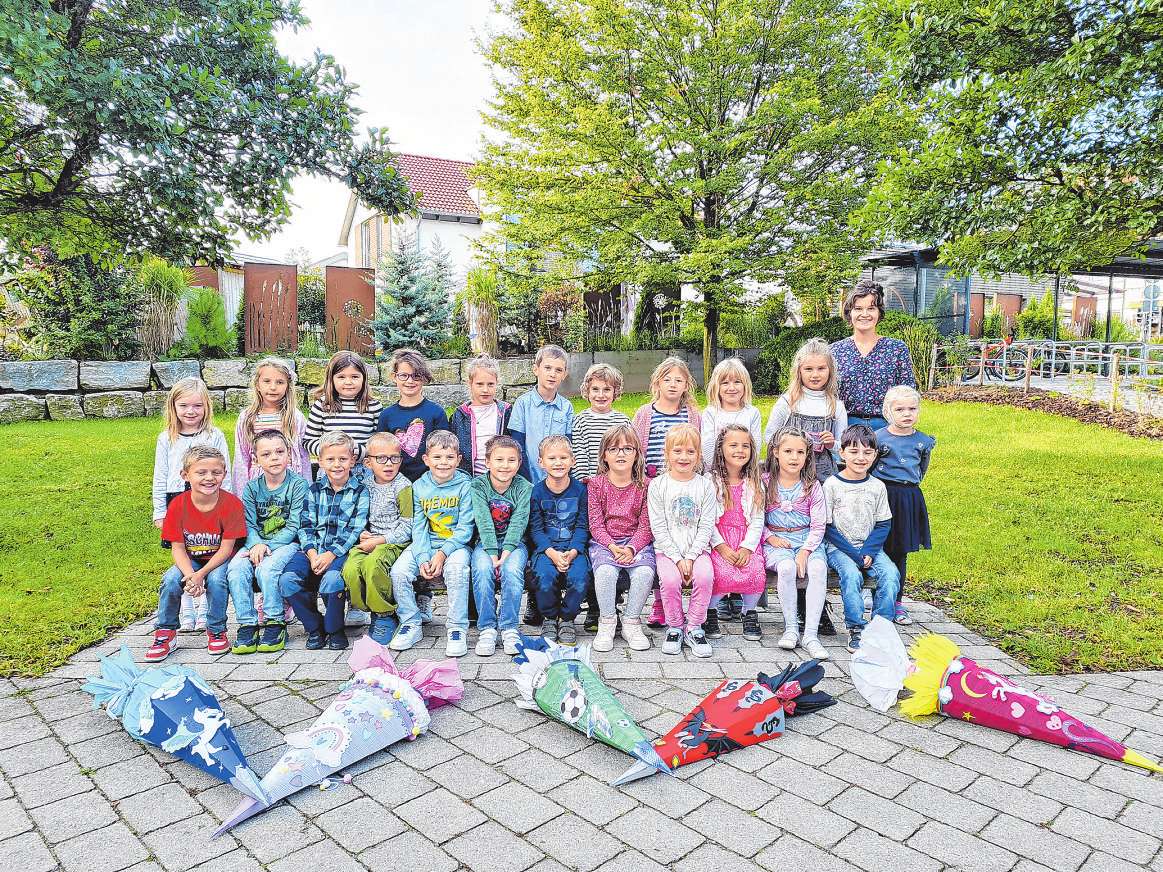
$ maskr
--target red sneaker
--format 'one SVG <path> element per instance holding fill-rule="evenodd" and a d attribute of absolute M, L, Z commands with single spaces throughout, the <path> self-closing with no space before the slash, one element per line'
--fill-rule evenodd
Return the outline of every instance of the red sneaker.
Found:
<path fill-rule="evenodd" d="M 170 653 L 178 647 L 177 631 L 170 629 L 158 629 L 155 634 L 155 641 L 145 654 L 146 661 L 155 662 L 165 659 Z"/>
<path fill-rule="evenodd" d="M 225 631 L 217 633 L 208 630 L 207 633 L 208 646 L 207 644 L 208 652 L 212 655 L 221 655 L 227 653 L 231 647 Z"/>

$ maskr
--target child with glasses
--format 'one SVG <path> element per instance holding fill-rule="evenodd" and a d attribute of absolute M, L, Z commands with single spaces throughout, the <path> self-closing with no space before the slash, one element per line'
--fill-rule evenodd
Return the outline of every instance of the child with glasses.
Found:
<path fill-rule="evenodd" d="M 370 612 L 372 616 L 369 634 L 373 640 L 385 645 L 389 644 L 398 625 L 395 615 L 397 606 L 393 597 L 390 572 L 393 564 L 410 542 L 413 518 L 413 501 L 411 482 L 400 472 L 403 459 L 398 440 L 391 433 L 377 432 L 368 441 L 363 463 L 373 474 L 364 480 L 370 496 L 369 529 L 360 533 L 359 542 L 349 552 L 342 573 L 352 607 Z"/>
<path fill-rule="evenodd" d="M 403 460 L 400 472 L 411 482 L 417 481 L 427 470 L 422 458 L 427 438 L 434 431 L 451 429 L 443 407 L 424 397 L 424 387 L 434 381 L 423 354 L 409 348 L 402 348 L 393 353 L 390 366 L 390 378 L 399 391 L 399 400 L 385 408 L 379 417 L 377 431 L 392 433 L 400 444 Z"/>

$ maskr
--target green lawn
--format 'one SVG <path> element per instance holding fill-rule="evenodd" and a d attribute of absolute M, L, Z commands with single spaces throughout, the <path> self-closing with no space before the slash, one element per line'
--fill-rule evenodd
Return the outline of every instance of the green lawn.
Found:
<path fill-rule="evenodd" d="M 939 438 L 926 488 L 936 550 L 911 557 L 910 588 L 1002 646 L 1036 670 L 1052 672 L 1163 667 L 1163 443 L 1129 438 L 1100 428 L 1039 413 L 964 403 L 925 405 L 921 428 Z M 148 509 L 153 447 L 161 423 L 157 418 L 20 424 L 4 428 L 6 446 L 0 464 L 0 674 L 41 674 L 77 651 L 156 608 L 157 579 L 168 565 L 168 552 L 159 547 Z M 624 396 L 617 406 L 630 414 L 644 399 L 643 395 Z M 234 416 L 222 415 L 215 421 L 232 440 Z M 765 419 L 773 399 L 759 400 Z"/>

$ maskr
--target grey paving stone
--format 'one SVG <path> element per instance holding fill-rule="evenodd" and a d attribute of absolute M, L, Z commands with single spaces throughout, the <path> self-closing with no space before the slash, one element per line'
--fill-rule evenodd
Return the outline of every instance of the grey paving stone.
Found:
<path fill-rule="evenodd" d="M 348 851 L 357 853 L 405 831 L 407 827 L 384 807 L 368 797 L 362 797 L 320 815 L 314 819 L 319 828 Z"/>
<path fill-rule="evenodd" d="M 856 827 L 851 822 L 832 812 L 785 791 L 756 812 L 759 817 L 805 840 L 824 847 L 831 847 Z"/>
<path fill-rule="evenodd" d="M 261 864 L 265 865 L 311 844 L 323 837 L 320 831 L 306 819 L 304 815 L 289 804 L 279 804 L 244 822 L 230 831 Z"/>
<path fill-rule="evenodd" d="M 791 758 L 782 757 L 758 772 L 759 778 L 779 789 L 793 793 L 818 805 L 824 805 L 848 787 L 847 782 Z"/>
<path fill-rule="evenodd" d="M 1100 769 L 1090 778 L 1090 784 L 1163 808 L 1163 780 L 1144 771 L 1134 770 L 1128 767 L 1122 767 L 1112 763 L 1102 762 Z"/>
<path fill-rule="evenodd" d="M 617 788 L 613 788 L 586 775 L 581 775 L 576 778 L 558 787 L 549 793 L 549 797 L 571 811 L 598 826 L 603 826 L 636 806 L 636 802 L 628 797 Z"/>
<path fill-rule="evenodd" d="M 648 808 L 637 808 L 611 822 L 605 828 L 606 832 L 640 851 L 648 857 L 663 864 L 670 864 L 692 850 L 704 841 L 704 836 L 654 809 Z"/>
<path fill-rule="evenodd" d="M 1017 743 L 1007 754 L 1016 758 L 1032 764 L 1040 768 L 1050 770 L 1080 781 L 1089 778 L 1101 765 L 1100 760 L 1092 755 L 1070 750 L 1044 742 L 1028 740 Z"/>
<path fill-rule="evenodd" d="M 59 741 L 50 737 L 24 743 L 0 750 L 0 771 L 13 778 L 55 766 L 69 761 L 68 755 Z"/>
<path fill-rule="evenodd" d="M 464 755 L 458 758 L 429 769 L 426 774 L 431 779 L 461 797 L 471 799 L 508 781 L 508 777 L 496 769 L 470 756 Z"/>
<path fill-rule="evenodd" d="M 7 839 L 0 844 L 0 852 L 5 868 L 25 872 L 50 872 L 60 867 L 38 834 L 27 832 L 22 835 Z"/>
<path fill-rule="evenodd" d="M 444 845 L 444 849 L 470 868 L 494 870 L 498 872 L 521 872 L 544 858 L 544 854 L 506 829 L 489 821 Z"/>
<path fill-rule="evenodd" d="M 520 739 L 531 747 L 545 752 L 558 758 L 562 758 L 581 750 L 591 744 L 593 740 L 588 738 L 580 732 L 572 729 L 566 729 L 558 722 L 543 719 L 537 725 L 518 734 Z"/>
<path fill-rule="evenodd" d="M 79 770 L 74 762 L 70 761 L 13 779 L 13 785 L 24 807 L 31 809 L 71 796 L 91 791 L 94 783 Z"/>
<path fill-rule="evenodd" d="M 143 834 L 186 818 L 191 817 L 201 812 L 201 806 L 191 797 L 187 791 L 175 784 L 166 784 L 125 798 L 119 801 L 117 810 L 137 833 Z"/>
<path fill-rule="evenodd" d="M 101 768 L 92 773 L 93 780 L 109 800 L 116 801 L 137 792 L 169 782 L 170 776 L 149 754 L 144 754 L 124 762 Z"/>
<path fill-rule="evenodd" d="M 897 872 L 902 869 L 908 869 L 912 872 L 936 872 L 943 866 L 940 862 L 898 843 L 885 838 L 869 830 L 861 828 L 852 833 L 832 849 L 833 853 L 870 872 Z"/>
<path fill-rule="evenodd" d="M 1045 828 L 1039 827 L 1006 814 L 1000 814 L 980 833 L 983 839 L 1055 870 L 1076 870 L 1091 851 L 1088 847 L 1076 841 L 1058 835 Z"/>
<path fill-rule="evenodd" d="M 1071 838 L 1115 856 L 1132 862 L 1143 863 L 1149 862 L 1160 849 L 1159 839 L 1106 819 L 1068 806 L 1054 821 L 1050 828 L 1054 832 Z"/>
<path fill-rule="evenodd" d="M 821 767 L 837 757 L 843 753 L 839 748 L 819 741 L 814 737 L 796 731 L 788 730 L 777 740 L 779 744 L 778 753 L 784 757 L 789 757 L 811 767 Z"/>
<path fill-rule="evenodd" d="M 890 768 L 953 792 L 961 791 L 979 777 L 978 773 L 942 759 L 909 749 L 905 749 L 890 760 L 887 764 Z"/>
<path fill-rule="evenodd" d="M 972 869 L 976 872 L 1003 872 L 1012 868 L 1019 859 L 1017 855 L 947 825 L 932 821 L 927 823 L 911 838 L 907 841 L 907 845 L 954 868 L 961 869 Z"/>
<path fill-rule="evenodd" d="M 671 817 L 681 818 L 711 799 L 711 795 L 692 784 L 679 781 L 661 774 L 657 774 L 623 785 L 619 788 L 623 793 Z"/>
<path fill-rule="evenodd" d="M 1087 859 L 1081 868 L 1082 872 L 1140 872 L 1144 867 L 1140 864 L 1131 863 L 1096 850 Z"/>
<path fill-rule="evenodd" d="M 782 833 L 778 828 L 766 823 L 757 817 L 717 799 L 706 804 L 682 819 L 682 823 L 739 855 L 751 857 L 776 840 Z"/>
<path fill-rule="evenodd" d="M 818 738 L 843 750 L 879 763 L 884 763 L 901 750 L 901 746 L 881 737 L 867 734 L 859 730 L 843 725 L 838 725 L 818 736 Z"/>
<path fill-rule="evenodd" d="M 1118 823 L 1159 838 L 1163 838 L 1163 809 L 1137 801 L 1131 801 L 1118 819 Z"/>
<path fill-rule="evenodd" d="M 1028 784 L 1027 789 L 1043 796 L 1064 802 L 1065 804 L 1102 817 L 1114 818 L 1126 807 L 1127 801 L 1126 797 L 1054 772 L 1041 772 Z"/>
<path fill-rule="evenodd" d="M 268 867 L 273 872 L 362 872 L 365 867 L 333 841 L 324 838 L 279 860 Z"/>
<path fill-rule="evenodd" d="M 252 711 L 273 727 L 284 728 L 304 720 L 317 718 L 320 713 L 319 709 L 309 701 L 299 696 L 289 694 L 263 703 L 252 706 Z"/>
<path fill-rule="evenodd" d="M 32 705 L 23 695 L 17 695 L 10 692 L 0 696 L 0 722 L 5 722 L 31 716 L 36 716 L 36 712 Z M 3 727 L 0 727 L 0 736 L 4 735 Z"/>
<path fill-rule="evenodd" d="M 1061 803 L 1039 795 L 1024 789 L 1014 787 L 983 775 L 961 794 L 966 798 L 1035 824 L 1044 824 L 1054 819 L 1063 808 Z"/>
<path fill-rule="evenodd" d="M 575 815 L 563 815 L 527 834 L 526 838 L 533 847 L 544 852 L 567 867 L 587 872 L 603 864 L 625 849 L 622 843 Z"/>
<path fill-rule="evenodd" d="M 52 730 L 58 738 L 67 744 L 71 744 L 124 729 L 119 720 L 110 719 L 104 711 L 87 711 L 63 720 L 52 720 Z"/>
<path fill-rule="evenodd" d="M 94 789 L 86 793 L 74 795 L 34 809 L 30 812 L 38 830 L 50 845 L 56 844 L 110 824 L 116 820 L 116 815 L 105 799 Z"/>
<path fill-rule="evenodd" d="M 227 854 L 192 868 L 189 872 L 232 872 L 262 872 L 262 868 L 254 858 L 249 856 L 244 849 L 239 848 Z M 158 867 L 156 863 L 150 862 L 140 872 L 158 872 Z M 135 867 L 127 872 L 138 872 Z"/>
<path fill-rule="evenodd" d="M 289 803 L 308 818 L 312 818 L 348 804 L 363 796 L 362 791 L 352 785 L 341 783 L 326 790 L 315 789 L 299 791 L 286 798 Z"/>
<path fill-rule="evenodd" d="M 893 722 L 892 718 L 878 712 L 867 705 L 856 693 L 855 696 L 860 702 L 855 704 L 841 700 L 834 705 L 820 711 L 820 716 L 840 724 L 846 725 L 867 733 L 875 733 Z"/>
<path fill-rule="evenodd" d="M 123 823 L 118 822 L 100 829 L 89 832 L 55 846 L 53 849 L 63 869 L 72 872 L 116 872 L 148 858 L 150 853 Z M 180 870 L 187 867 L 167 865 L 167 870 Z"/>
<path fill-rule="evenodd" d="M 509 782 L 473 800 L 473 806 L 516 833 L 523 834 L 536 828 L 566 811 L 555 802 L 521 784 Z"/>
<path fill-rule="evenodd" d="M 14 798 L 0 802 L 0 841 L 29 831 L 34 828 L 33 822 L 17 800 Z"/>
<path fill-rule="evenodd" d="M 961 742 L 930 728 L 926 728 L 906 721 L 894 721 L 878 731 L 877 736 L 935 757 L 945 757 L 960 746 Z"/>
<path fill-rule="evenodd" d="M 120 763 L 141 755 L 144 747 L 136 741 L 124 729 L 113 733 L 71 745 L 69 751 L 81 766 L 88 769 L 96 769 L 116 763 Z"/>
<path fill-rule="evenodd" d="M 804 869 L 813 872 L 854 872 L 857 868 L 844 860 L 792 835 L 785 835 L 755 858 L 757 864 L 774 872 L 785 872 L 790 869 Z"/>
<path fill-rule="evenodd" d="M 662 865 L 633 849 L 628 849 L 623 851 L 602 866 L 602 872 L 665 872 L 673 867 Z"/>
<path fill-rule="evenodd" d="M 412 769 L 399 762 L 390 762 L 353 777 L 352 784 L 388 808 L 401 804 L 424 794 L 436 788 L 434 782 Z"/>
<path fill-rule="evenodd" d="M 50 726 L 38 715 L 33 712 L 26 716 L 12 720 L 0 722 L 0 749 L 5 749 L 52 736 Z"/>
<path fill-rule="evenodd" d="M 945 718 L 935 725 L 933 729 L 937 732 L 959 740 L 969 746 L 988 749 L 1001 753 L 1007 750 L 1019 741 L 1019 737 L 1002 731 L 989 729 L 954 718 Z"/>
<path fill-rule="evenodd" d="M 769 742 L 759 743 L 733 751 L 716 759 L 717 764 L 721 766 L 725 765 L 743 772 L 754 774 L 779 759 L 780 755 Z"/>
<path fill-rule="evenodd" d="M 37 712 L 46 720 L 52 722 L 65 721 L 75 715 L 83 713 L 89 713 L 100 714 L 107 722 L 112 720 L 107 716 L 94 711 L 93 706 L 93 697 L 86 692 L 78 690 L 39 698 L 34 703 Z"/>
<path fill-rule="evenodd" d="M 495 727 L 483 726 L 451 739 L 452 743 L 477 759 L 487 764 L 494 764 L 520 753 L 530 747 L 525 741 Z"/>
<path fill-rule="evenodd" d="M 854 784 L 886 798 L 893 798 L 915 781 L 914 777 L 896 771 L 880 764 L 856 755 L 845 753 L 829 762 L 822 770 L 843 782 Z"/>
<path fill-rule="evenodd" d="M 780 791 L 770 783 L 752 775 L 725 771 L 713 763 L 688 781 L 691 785 L 723 800 L 731 805 L 747 811 L 754 811 L 775 797 Z M 771 768 L 767 766 L 763 771 Z"/>
<path fill-rule="evenodd" d="M 1039 771 L 1035 766 L 1016 760 L 1010 756 L 983 748 L 976 748 L 966 745 L 951 754 L 949 758 L 952 762 L 972 770 L 1018 786 L 1027 785 Z"/>
<path fill-rule="evenodd" d="M 427 872 L 444 872 L 458 868 L 459 863 L 417 832 L 408 831 L 360 854 L 359 859 L 365 866 L 378 872 L 416 872 L 420 870 Z"/>
<path fill-rule="evenodd" d="M 462 751 L 438 736 L 426 734 L 411 742 L 399 742 L 392 746 L 391 751 L 392 755 L 407 765 L 421 772 L 461 755 Z"/>
<path fill-rule="evenodd" d="M 442 843 L 475 827 L 485 820 L 486 816 L 442 787 L 394 808 L 396 815 L 433 842 Z"/>
<path fill-rule="evenodd" d="M 903 841 L 919 829 L 925 821 L 924 817 L 906 807 L 854 786 L 829 803 L 828 808 L 845 818 L 860 824 L 876 833 L 887 836 L 898 841 Z"/>
<path fill-rule="evenodd" d="M 622 752 L 602 743 L 594 741 L 561 761 L 576 771 L 584 772 L 607 783 L 614 781 L 633 764 L 634 759 Z M 522 766 L 522 758 L 525 754 L 501 765 L 506 771 Z"/>
<path fill-rule="evenodd" d="M 482 710 L 478 710 L 473 713 L 485 723 L 516 733 L 520 731 L 546 722 L 545 715 L 520 708 L 511 702 L 506 702 Z"/>
<path fill-rule="evenodd" d="M 175 823 L 147 835 L 142 839 L 162 867 L 169 872 L 181 872 L 228 853 L 238 847 L 234 831 L 215 838 L 211 838 L 220 824 L 207 813 Z M 268 815 L 277 814 L 283 806 L 263 812 L 264 823 Z M 245 823 L 237 829 L 245 827 Z"/>
<path fill-rule="evenodd" d="M 454 705 L 440 707 L 433 714 L 432 723 L 429 729 L 433 733 L 447 739 L 477 730 L 483 726 L 483 722 L 471 713 Z"/>
<path fill-rule="evenodd" d="M 754 872 L 755 863 L 729 851 L 716 844 L 707 842 L 675 863 L 671 868 L 676 872 L 746 872 Z M 644 862 L 651 862 L 644 858 L 640 858 Z M 642 856 L 636 855 L 635 860 Z M 618 859 L 626 855 L 622 854 Z"/>
<path fill-rule="evenodd" d="M 918 782 L 896 797 L 894 801 L 921 814 L 927 818 L 947 824 L 970 833 L 977 833 L 997 814 L 996 810 L 924 782 Z"/>

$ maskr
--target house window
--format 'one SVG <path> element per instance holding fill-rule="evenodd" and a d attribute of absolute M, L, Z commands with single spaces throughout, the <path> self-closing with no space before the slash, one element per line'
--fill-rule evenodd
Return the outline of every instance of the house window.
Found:
<path fill-rule="evenodd" d="M 361 260 L 360 265 L 364 267 L 371 267 L 371 262 L 370 248 L 371 242 L 371 233 L 370 222 L 364 222 L 361 226 Z"/>

